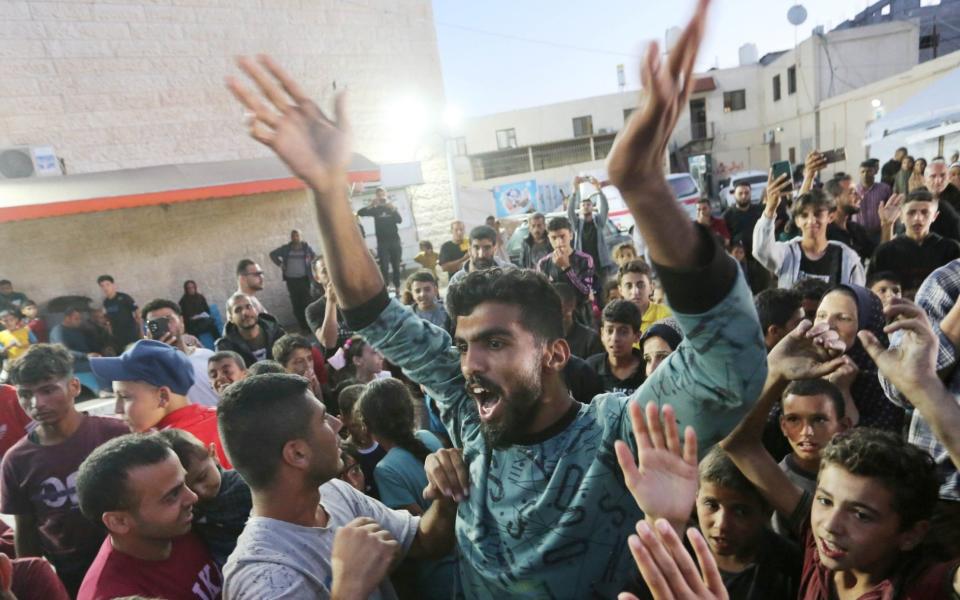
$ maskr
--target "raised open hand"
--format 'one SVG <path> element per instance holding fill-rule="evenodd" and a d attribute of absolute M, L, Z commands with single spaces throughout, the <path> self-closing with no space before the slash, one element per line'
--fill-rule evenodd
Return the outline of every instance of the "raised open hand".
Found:
<path fill-rule="evenodd" d="M 845 364 L 844 355 L 845 345 L 839 340 L 836 332 L 829 329 L 828 324 L 824 323 L 813 326 L 809 320 L 803 320 L 796 328 L 785 336 L 768 354 L 768 366 L 770 371 L 790 381 L 823 377 Z"/>
<path fill-rule="evenodd" d="M 892 224 L 900 217 L 904 196 L 903 194 L 894 194 L 884 201 L 881 201 L 878 208 L 878 214 L 882 225 Z"/>
<path fill-rule="evenodd" d="M 816 176 L 817 173 L 827 166 L 828 164 L 824 155 L 817 150 L 813 150 L 807 155 L 804 166 L 804 176 L 812 178 Z"/>
<path fill-rule="evenodd" d="M 685 110 L 694 82 L 692 72 L 704 31 L 707 11 L 710 0 L 698 0 L 695 13 L 669 55 L 665 65 L 661 61 L 659 45 L 654 41 L 649 44 L 641 68 L 642 95 L 640 101 L 642 108 L 634 112 L 622 131 L 618 134 L 607 160 L 607 168 L 610 180 L 622 193 L 638 192 L 649 181 L 662 181 L 664 177 L 664 158 L 668 141 L 680 115 Z"/>
<path fill-rule="evenodd" d="M 648 519 L 663 518 L 678 527 L 683 527 L 690 515 L 696 496 L 698 483 L 697 464 L 697 441 L 695 433 L 691 426 L 686 427 L 682 449 L 675 414 L 671 405 L 665 405 L 662 412 L 663 422 L 656 404 L 649 402 L 646 407 L 646 421 L 640 406 L 635 402 L 630 402 L 629 410 L 637 449 L 637 463 L 627 443 L 619 439 L 615 444 L 615 451 L 627 485 L 637 503 Z"/>
<path fill-rule="evenodd" d="M 265 100 L 232 77 L 227 77 L 227 86 L 233 94 L 252 114 L 249 126 L 250 135 L 273 150 L 295 175 L 316 189 L 326 189 L 333 185 L 347 184 L 344 177 L 351 157 L 351 133 L 345 110 L 345 97 L 343 91 L 337 94 L 334 101 L 334 120 L 329 119 L 306 94 L 296 81 L 270 57 L 261 54 L 255 61 L 247 57 L 238 58 L 238 65 L 243 72 L 253 79 Z"/>
<path fill-rule="evenodd" d="M 661 520 L 654 524 L 655 532 L 645 520 L 637 523 L 637 534 L 627 538 L 631 553 L 652 595 L 655 600 L 727 600 L 729 597 L 715 560 L 701 533 L 691 527 L 686 533 L 701 566 L 699 572 L 692 558 L 682 544 L 678 535 L 670 525 Z M 628 593 L 621 593 L 617 600 L 637 600 L 636 596 Z"/>
<path fill-rule="evenodd" d="M 939 341 L 925 312 L 916 304 L 906 299 L 894 298 L 884 312 L 888 320 L 896 319 L 884 328 L 885 333 L 890 334 L 897 331 L 903 331 L 902 339 L 896 347 L 884 348 L 872 333 L 866 330 L 860 331 L 858 336 L 862 344 L 881 372 L 897 389 L 909 397 L 910 393 L 929 382 L 937 379 L 936 366 Z"/>

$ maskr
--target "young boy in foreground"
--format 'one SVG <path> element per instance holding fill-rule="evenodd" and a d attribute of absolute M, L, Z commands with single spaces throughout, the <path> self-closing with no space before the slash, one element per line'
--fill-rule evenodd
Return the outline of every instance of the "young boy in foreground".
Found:
<path fill-rule="evenodd" d="M 207 545 L 217 565 L 222 567 L 236 546 L 237 540 L 252 510 L 252 500 L 249 488 L 237 471 L 223 469 L 218 462 L 214 445 L 207 448 L 192 434 L 183 430 L 167 429 L 158 433 L 171 447 L 186 471 L 185 484 L 199 499 L 194 507 L 193 528 Z"/>

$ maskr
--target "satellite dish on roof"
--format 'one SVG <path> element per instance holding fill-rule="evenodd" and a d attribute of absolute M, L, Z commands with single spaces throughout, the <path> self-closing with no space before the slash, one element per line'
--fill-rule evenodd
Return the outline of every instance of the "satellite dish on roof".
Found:
<path fill-rule="evenodd" d="M 801 25 L 807 20 L 807 10 L 800 4 L 796 4 L 789 9 L 787 15 L 788 20 L 792 25 L 797 26 Z"/>

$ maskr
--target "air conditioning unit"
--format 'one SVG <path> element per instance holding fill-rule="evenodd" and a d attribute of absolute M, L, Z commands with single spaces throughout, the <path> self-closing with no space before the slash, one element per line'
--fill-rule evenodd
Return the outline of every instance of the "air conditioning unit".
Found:
<path fill-rule="evenodd" d="M 769 130 L 763 133 L 763 144 L 771 144 L 775 143 L 775 133 L 773 130 Z"/>
<path fill-rule="evenodd" d="M 0 148 L 0 179 L 15 179 L 59 175 L 63 175 L 62 165 L 51 146 L 21 146 L 15 147 Z"/>

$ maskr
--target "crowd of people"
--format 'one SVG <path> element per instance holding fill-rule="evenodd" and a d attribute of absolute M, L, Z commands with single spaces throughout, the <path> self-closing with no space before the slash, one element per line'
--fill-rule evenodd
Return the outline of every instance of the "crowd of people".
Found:
<path fill-rule="evenodd" d="M 496 223 L 467 228 L 458 220 L 438 252 L 423 242 L 417 269 L 401 286 L 397 211 L 380 192 L 364 213 L 377 222 L 379 265 L 367 248 L 347 195 L 351 132 L 342 94 L 328 115 L 269 56 L 238 61 L 255 89 L 232 77 L 227 85 L 249 114 L 250 135 L 276 153 L 311 190 L 322 244 L 314 251 L 297 231 L 269 257 L 282 272 L 301 332 L 286 332 L 259 299 L 264 273 L 254 260 L 240 260 L 223 324 L 192 280 L 180 300 L 155 299 L 141 307 L 106 274 L 97 280 L 105 296 L 99 318 L 72 304 L 49 333 L 35 303 L 0 280 L 6 384 L 0 386 L 0 511 L 15 521 L 0 537 L 0 597 L 55 599 L 150 598 L 541 598 L 946 599 L 960 596 L 960 373 L 955 372 L 960 338 L 960 231 L 942 228 L 960 193 L 960 168 L 938 157 L 913 161 L 904 150 L 883 166 L 864 161 L 857 182 L 840 172 L 826 178 L 824 157 L 815 150 L 806 160 L 802 180 L 770 179 L 761 205 L 752 205 L 748 185 L 735 188 L 736 204 L 719 218 L 703 203 L 695 221 L 688 219 L 665 181 L 662 156 L 692 86 L 691 70 L 705 28 L 705 1 L 663 61 L 654 43 L 642 64 L 646 100 L 620 133 L 608 158 L 608 174 L 632 213 L 645 250 L 606 239 L 607 202 L 598 180 L 576 178 L 565 216 L 530 215 L 518 265 L 508 261 Z M 86 414 L 77 405 L 90 386 L 113 390 L 116 417 Z M 450 279 L 444 298 L 436 266 Z"/>

